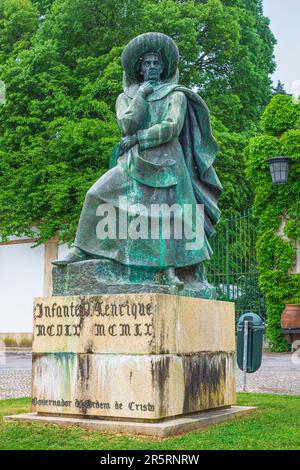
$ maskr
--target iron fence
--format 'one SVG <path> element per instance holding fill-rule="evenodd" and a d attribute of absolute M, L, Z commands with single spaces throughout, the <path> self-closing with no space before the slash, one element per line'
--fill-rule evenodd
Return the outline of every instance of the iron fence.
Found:
<path fill-rule="evenodd" d="M 250 210 L 239 215 L 226 220 L 221 221 L 217 228 L 217 234 L 211 239 L 211 243 L 214 253 L 211 259 L 206 266 L 208 281 L 217 287 L 217 299 L 234 301 L 236 305 L 236 311 L 237 319 L 243 312 L 250 311 L 255 312 L 265 319 L 266 313 L 265 299 L 259 289 L 258 280 L 259 274 L 256 257 L 255 245 L 257 224 Z"/>

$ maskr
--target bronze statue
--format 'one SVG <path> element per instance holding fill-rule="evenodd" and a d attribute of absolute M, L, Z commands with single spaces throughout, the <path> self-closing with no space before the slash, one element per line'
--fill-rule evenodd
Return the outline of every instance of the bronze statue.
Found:
<path fill-rule="evenodd" d="M 205 103 L 196 93 L 178 84 L 178 69 L 179 53 L 176 45 L 171 38 L 161 33 L 145 33 L 129 41 L 122 54 L 122 64 L 124 72 L 123 92 L 116 101 L 117 120 L 123 136 L 111 157 L 111 169 L 98 180 L 87 193 L 72 251 L 64 259 L 53 261 L 57 265 L 64 265 L 89 259 L 102 258 L 110 259 L 126 265 L 164 270 L 168 284 L 183 287 L 175 272 L 175 268 L 199 265 L 212 255 L 209 238 L 214 232 L 214 226 L 218 221 L 220 214 L 217 203 L 222 187 L 212 165 L 217 151 L 217 146 L 211 131 L 209 112 Z M 202 242 L 193 249 L 188 249 L 186 236 L 176 237 L 173 225 L 168 237 L 163 237 L 160 230 L 157 238 L 145 237 L 136 238 L 120 236 L 120 229 L 114 232 L 115 237 L 98 238 L 99 206 L 110 205 L 115 211 L 117 220 L 134 220 L 131 207 L 159 207 L 163 205 L 171 207 L 175 204 L 177 208 L 172 215 L 173 224 L 179 223 L 185 206 L 195 209 L 201 203 L 204 208 L 202 220 L 203 232 Z M 160 228 L 163 219 L 162 210 L 154 214 L 150 211 L 142 215 L 149 226 L 153 224 Z M 195 227 L 194 216 L 188 221 L 190 231 L 194 233 Z"/>

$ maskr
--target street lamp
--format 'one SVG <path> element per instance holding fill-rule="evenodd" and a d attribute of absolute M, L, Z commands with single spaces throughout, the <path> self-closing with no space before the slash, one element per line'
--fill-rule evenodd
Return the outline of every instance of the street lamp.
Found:
<path fill-rule="evenodd" d="M 284 184 L 286 184 L 288 180 L 289 164 L 291 160 L 291 158 L 289 157 L 277 156 L 270 159 L 268 159 L 269 166 L 272 179 L 272 183 L 275 185 Z"/>

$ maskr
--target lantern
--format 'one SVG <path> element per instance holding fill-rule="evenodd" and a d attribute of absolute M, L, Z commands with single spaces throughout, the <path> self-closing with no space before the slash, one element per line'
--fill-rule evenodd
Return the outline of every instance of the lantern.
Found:
<path fill-rule="evenodd" d="M 272 183 L 276 185 L 281 184 L 286 184 L 288 180 L 289 162 L 290 164 L 291 158 L 288 157 L 278 156 L 267 160 L 268 161 L 271 175 L 272 179 Z"/>

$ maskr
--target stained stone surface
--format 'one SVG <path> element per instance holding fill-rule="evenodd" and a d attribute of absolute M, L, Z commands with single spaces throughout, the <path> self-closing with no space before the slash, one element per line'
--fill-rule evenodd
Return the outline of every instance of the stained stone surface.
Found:
<path fill-rule="evenodd" d="M 254 374 L 247 374 L 247 392 L 265 393 L 295 395 L 299 395 L 300 391 L 300 362 L 299 355 L 295 353 L 263 353 L 262 367 Z M 27 362 L 26 369 L 12 368 L 10 363 L 1 366 L 0 360 L 0 400 L 2 399 L 31 396 L 31 354 L 27 354 Z M 236 379 L 237 391 L 243 391 L 243 372 L 236 366 Z M 6 352 L 6 356 L 10 356 L 12 352 Z"/>
<path fill-rule="evenodd" d="M 55 266 L 52 271 L 53 291 L 54 296 L 109 294 L 148 292 L 153 292 L 200 298 L 216 299 L 216 289 L 206 281 L 199 278 L 195 270 L 195 266 L 190 266 L 186 268 L 179 268 L 175 271 L 178 276 L 185 284 L 184 289 L 179 289 L 164 284 L 164 272 L 160 269 L 132 267 L 107 259 L 95 260 L 96 259 L 74 263 L 64 266 Z"/>
<path fill-rule="evenodd" d="M 80 354 L 68 353 L 33 355 L 33 382 L 32 411 L 48 413 L 140 419 L 149 420 L 181 415 L 203 410 L 227 406 L 235 402 L 235 353 L 204 353 L 184 355 L 167 354 L 159 355 L 148 355 Z"/>
<path fill-rule="evenodd" d="M 161 354 L 165 353 L 186 354 L 207 351 L 216 352 L 220 351 L 231 352 L 235 350 L 234 322 L 234 308 L 233 303 L 213 300 L 190 298 L 172 295 L 151 294 L 128 294 L 93 296 L 75 296 L 40 298 L 35 298 L 34 315 L 34 331 L 33 352 L 38 353 L 63 352 L 117 354 Z"/>
<path fill-rule="evenodd" d="M 32 410 L 39 413 L 105 417 L 125 419 L 156 420 L 231 405 L 235 402 L 235 359 L 234 304 L 227 302 L 153 293 L 111 295 L 35 298 L 34 321 Z"/>

